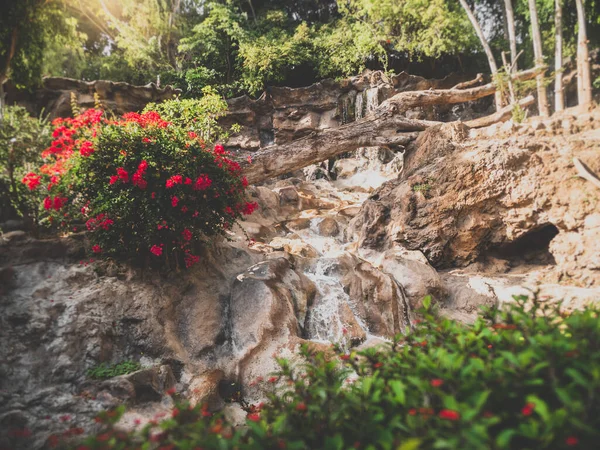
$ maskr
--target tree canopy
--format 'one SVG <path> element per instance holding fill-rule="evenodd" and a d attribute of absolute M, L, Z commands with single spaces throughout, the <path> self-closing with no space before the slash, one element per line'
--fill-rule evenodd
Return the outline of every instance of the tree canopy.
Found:
<path fill-rule="evenodd" d="M 10 77 L 18 86 L 35 87 L 43 76 L 63 76 L 85 79 L 105 79 L 142 84 L 155 82 L 175 84 L 189 96 L 201 95 L 203 87 L 214 85 L 223 95 L 258 94 L 269 84 L 308 84 L 320 78 L 350 76 L 368 67 L 399 72 L 409 63 L 426 61 L 433 65 L 451 57 L 459 64 L 465 59 L 485 66 L 480 45 L 463 9 L 454 0 L 212 0 L 23 0 L 19 1 L 1 0 L 5 4 L 0 22 L 0 77 Z M 483 25 L 495 55 L 509 49 L 504 0 L 467 0 Z M 523 51 L 519 64 L 525 66 L 533 63 L 528 0 L 513 0 L 518 48 Z M 545 53 L 551 56 L 554 43 L 554 0 L 536 0 Z M 592 47 L 600 43 L 599 0 L 586 0 L 589 32 Z M 568 6 L 569 0 L 565 0 L 564 30 L 575 30 L 577 21 L 575 9 Z M 576 49 L 575 32 L 565 34 L 565 57 L 573 57 Z"/>

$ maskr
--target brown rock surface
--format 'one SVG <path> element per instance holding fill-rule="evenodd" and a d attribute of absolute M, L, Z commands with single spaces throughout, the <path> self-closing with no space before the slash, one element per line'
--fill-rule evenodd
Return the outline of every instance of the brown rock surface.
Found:
<path fill-rule="evenodd" d="M 443 268 L 468 265 L 485 254 L 498 254 L 505 258 L 526 258 L 547 262 L 550 256 L 557 263 L 558 278 L 577 279 L 583 286 L 599 285 L 600 271 L 593 269 L 597 264 L 600 251 L 596 215 L 600 201 L 600 192 L 590 183 L 578 178 L 571 159 L 576 156 L 600 173 L 600 160 L 597 156 L 600 149 L 600 110 L 575 116 L 570 112 L 563 113 L 577 125 L 578 133 L 573 135 L 542 130 L 534 139 L 527 134 L 529 130 L 539 126 L 537 122 L 523 125 L 519 135 L 502 134 L 499 130 L 489 139 L 482 130 L 474 138 L 465 140 L 468 131 L 458 125 L 445 125 L 425 131 L 408 151 L 402 176 L 396 181 L 389 181 L 365 202 L 360 212 L 351 224 L 352 233 L 363 248 L 384 251 L 395 247 L 422 251 L 435 268 Z"/>

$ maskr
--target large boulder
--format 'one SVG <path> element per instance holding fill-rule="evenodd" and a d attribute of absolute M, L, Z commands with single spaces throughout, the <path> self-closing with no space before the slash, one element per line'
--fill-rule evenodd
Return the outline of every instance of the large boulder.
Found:
<path fill-rule="evenodd" d="M 577 156 L 595 171 L 600 173 L 600 160 L 596 157 L 600 147 L 600 109 L 589 113 L 570 117 L 578 134 L 571 135 L 552 125 L 554 118 L 540 131 L 527 123 L 517 135 L 496 131 L 492 139 L 479 133 L 477 138 L 465 139 L 469 132 L 464 125 L 449 124 L 433 127 L 422 133 L 414 145 L 408 149 L 402 176 L 385 184 L 368 199 L 350 225 L 350 233 L 363 250 L 382 252 L 396 248 L 422 251 L 432 265 L 438 269 L 469 265 L 486 254 L 543 263 L 555 261 L 559 278 L 575 278 L 588 286 L 600 284 L 600 271 L 594 269 L 600 251 L 596 216 L 599 195 L 596 187 L 577 176 L 572 161 L 573 156 Z"/>

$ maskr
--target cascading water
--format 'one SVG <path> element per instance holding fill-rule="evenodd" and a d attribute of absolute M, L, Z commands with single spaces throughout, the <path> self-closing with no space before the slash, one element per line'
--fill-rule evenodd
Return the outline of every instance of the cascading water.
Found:
<path fill-rule="evenodd" d="M 347 335 L 347 323 L 348 315 L 354 316 L 353 322 L 357 323 L 364 331 L 368 332 L 367 326 L 357 314 L 355 306 L 341 284 L 337 270 L 338 258 L 345 253 L 344 245 L 333 237 L 323 237 L 318 234 L 318 225 L 322 218 L 315 218 L 310 221 L 312 226 L 304 230 L 300 230 L 298 233 L 304 241 L 312 246 L 322 255 L 313 267 L 306 270 L 305 275 L 314 282 L 317 288 L 317 293 L 314 303 L 309 312 L 307 319 L 307 338 L 315 341 L 336 343 L 345 348 L 349 348 L 351 343 Z"/>
<path fill-rule="evenodd" d="M 373 87 L 366 90 L 366 114 L 376 109 L 379 105 L 379 87 Z"/>

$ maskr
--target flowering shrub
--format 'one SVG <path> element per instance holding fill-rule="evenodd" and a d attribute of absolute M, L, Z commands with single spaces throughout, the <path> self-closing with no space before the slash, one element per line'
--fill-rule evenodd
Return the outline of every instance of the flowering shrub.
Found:
<path fill-rule="evenodd" d="M 595 448 L 600 428 L 600 403 L 596 400 L 600 392 L 600 324 L 597 308 L 562 316 L 558 307 L 518 298 L 516 304 L 503 311 L 491 310 L 471 326 L 436 317 L 427 309 L 413 334 L 397 337 L 389 346 L 346 355 L 312 353 L 303 349 L 309 364 L 297 369 L 281 359 L 281 372 L 270 380 L 259 380 L 274 390 L 267 405 L 249 406 L 246 430 L 236 430 L 219 414 L 212 415 L 205 406 L 190 407 L 180 403 L 169 418 L 158 426 L 151 424 L 134 433 L 119 433 L 113 427 L 123 410 L 100 419 L 107 425 L 99 435 L 88 438 L 80 449 L 119 449 L 140 448 L 145 441 L 153 444 L 152 448 L 255 449 L 401 449 L 448 448 L 452 449 Z"/>
<path fill-rule="evenodd" d="M 245 190 L 247 184 L 240 167 L 220 145 L 209 148 L 196 132 L 178 123 L 173 123 L 154 111 L 128 113 L 117 119 L 107 119 L 101 111 L 92 109 L 72 119 L 55 119 L 52 145 L 42 153 L 46 163 L 35 173 L 27 174 L 22 181 L 31 188 L 48 191 L 42 205 L 53 222 L 69 231 L 89 230 L 92 253 L 107 255 L 139 256 L 148 260 L 189 267 L 200 259 L 194 252 L 194 244 L 206 237 L 222 233 L 245 214 L 251 214 L 258 205 L 246 201 Z"/>
<path fill-rule="evenodd" d="M 31 170 L 39 166 L 41 159 L 40 152 L 51 142 L 51 130 L 50 123 L 43 117 L 39 118 L 31 117 L 26 109 L 18 106 L 6 106 L 4 110 L 4 115 L 0 122 L 0 192 L 7 193 L 0 198 L 0 222 L 7 219 L 12 211 L 23 218 L 27 227 L 35 229 L 37 223 L 40 206 L 38 201 L 39 195 L 34 189 L 40 184 L 39 175 L 31 174 Z M 24 184 L 19 182 L 23 180 Z"/>

